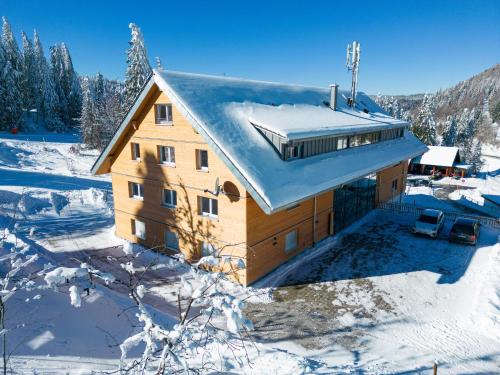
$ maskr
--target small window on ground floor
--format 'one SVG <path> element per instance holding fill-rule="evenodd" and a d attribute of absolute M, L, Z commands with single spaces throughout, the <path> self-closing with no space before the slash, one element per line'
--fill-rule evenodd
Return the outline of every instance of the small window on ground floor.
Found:
<path fill-rule="evenodd" d="M 146 239 L 146 228 L 145 223 L 141 221 L 136 219 L 132 219 L 131 224 L 132 222 L 132 233 L 137 237 L 144 240 Z"/>
<path fill-rule="evenodd" d="M 297 229 L 286 234 L 285 239 L 285 250 L 286 252 L 293 251 L 295 248 L 296 250 L 298 239 L 298 233 Z"/>
<path fill-rule="evenodd" d="M 172 250 L 179 251 L 179 239 L 177 233 L 174 232 L 168 229 L 165 232 L 165 247 L 168 249 Z"/>

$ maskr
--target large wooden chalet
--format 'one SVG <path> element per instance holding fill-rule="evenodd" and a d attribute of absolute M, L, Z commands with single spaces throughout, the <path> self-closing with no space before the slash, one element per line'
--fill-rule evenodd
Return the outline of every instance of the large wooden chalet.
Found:
<path fill-rule="evenodd" d="M 235 275 L 240 283 L 247 285 L 260 278 L 305 249 L 334 234 L 369 212 L 379 202 L 392 199 L 404 191 L 408 160 L 425 152 L 427 148 L 408 131 L 408 123 L 389 117 L 366 95 L 358 93 L 355 106 L 351 107 L 347 102 L 348 92 L 338 91 L 336 87 L 319 88 L 156 70 L 91 171 L 96 174 L 111 173 L 112 179 L 117 236 L 168 252 L 181 252 L 191 261 L 214 252 L 243 258 L 247 266 Z"/>

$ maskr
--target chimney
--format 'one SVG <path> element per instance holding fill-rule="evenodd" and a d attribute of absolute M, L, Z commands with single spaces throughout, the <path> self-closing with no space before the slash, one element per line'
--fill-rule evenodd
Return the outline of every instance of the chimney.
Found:
<path fill-rule="evenodd" d="M 330 96 L 330 108 L 335 111 L 337 110 L 337 100 L 338 88 L 338 84 L 331 84 L 330 87 L 331 91 Z"/>

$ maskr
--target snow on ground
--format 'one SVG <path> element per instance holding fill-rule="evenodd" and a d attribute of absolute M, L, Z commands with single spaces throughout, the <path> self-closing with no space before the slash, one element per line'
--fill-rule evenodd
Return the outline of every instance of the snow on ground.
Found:
<path fill-rule="evenodd" d="M 7 227 L 11 232 L 17 223 L 17 236 L 10 235 L 0 248 L 0 254 L 15 246 L 25 246 L 32 252 L 40 255 L 40 269 L 44 263 L 73 267 L 83 261 L 110 272 L 118 278 L 124 279 L 125 273 L 121 266 L 124 262 L 123 241 L 115 237 L 111 185 L 108 177 L 98 177 L 90 175 L 90 168 L 99 153 L 82 148 L 76 136 L 65 134 L 15 135 L 0 133 L 0 233 Z M 81 295 L 82 302 L 80 308 L 70 305 L 70 298 L 79 297 L 65 288 L 34 293 L 21 292 L 9 301 L 7 322 L 8 349 L 12 350 L 10 368 L 17 373 L 88 374 L 98 371 L 116 370 L 119 364 L 120 351 L 117 345 L 123 341 L 138 323 L 135 313 L 124 286 L 114 285 L 99 285 L 89 296 Z M 155 260 L 167 266 L 149 273 L 143 281 L 147 291 L 145 302 L 167 322 L 175 322 L 177 318 L 176 294 L 182 277 L 196 284 L 191 268 L 168 257 L 146 253 L 137 259 L 137 267 L 145 267 Z M 301 373 L 309 363 L 302 357 L 262 346 L 258 344 L 247 352 L 253 366 L 242 368 L 242 372 L 252 374 L 267 372 L 276 374 Z M 222 287 L 235 294 L 244 295 L 248 300 L 263 301 L 257 294 L 225 280 Z M 264 300 L 268 295 L 264 292 Z"/>
<path fill-rule="evenodd" d="M 448 244 L 444 239 L 432 240 L 410 235 L 407 230 L 412 218 L 390 212 L 376 211 L 337 236 L 302 254 L 251 288 L 244 288 L 226 281 L 221 287 L 250 302 L 248 311 L 256 326 L 257 349 L 248 351 L 253 365 L 231 371 L 249 374 L 328 373 L 427 373 L 434 360 L 438 359 L 447 373 L 494 373 L 499 371 L 499 281 L 500 252 L 497 232 L 484 227 L 479 246 L 474 248 Z M 97 268 L 110 272 L 118 278 L 124 278 L 122 242 L 113 235 L 112 193 L 108 178 L 90 176 L 89 169 L 98 153 L 80 148 L 77 138 L 67 135 L 13 135 L 0 134 L 0 230 L 18 223 L 19 239 L 39 254 L 44 262 L 73 267 L 80 261 L 90 261 Z M 7 323 L 16 329 L 8 333 L 9 347 L 13 349 L 11 366 L 19 373 L 87 373 L 117 369 L 119 354 L 116 344 L 122 341 L 137 322 L 123 286 L 113 284 L 109 286 L 100 285 L 87 296 L 83 293 L 81 308 L 70 305 L 70 292 L 63 287 L 59 291 L 45 290 L 39 296 L 18 293 L 10 308 Z M 168 322 L 174 322 L 177 315 L 175 294 L 182 279 L 196 283 L 191 268 L 168 257 L 145 252 L 137 261 L 136 267 L 144 266 L 157 258 L 167 266 L 152 271 L 144 281 L 146 292 L 145 302 Z M 446 187 L 410 187 L 407 198 L 455 212 L 457 207 L 450 199 L 438 199 L 439 191 L 448 194 Z"/>
<path fill-rule="evenodd" d="M 294 261 L 295 267 L 287 264 L 269 277 L 272 282 L 279 280 L 279 286 L 273 290 L 274 303 L 250 304 L 248 312 L 256 325 L 255 335 L 260 341 L 277 348 L 284 348 L 318 363 L 317 373 L 430 373 L 434 359 L 440 363 L 440 371 L 447 374 L 498 373 L 500 369 L 500 320 L 500 287 L 498 276 L 500 261 L 499 231 L 483 227 L 478 247 L 449 244 L 446 238 L 452 220 L 447 220 L 442 236 L 436 240 L 412 235 L 409 229 L 414 219 L 413 215 L 376 210 L 362 221 L 333 238 L 332 248 L 323 250 L 315 259 L 307 255 L 300 256 Z"/>

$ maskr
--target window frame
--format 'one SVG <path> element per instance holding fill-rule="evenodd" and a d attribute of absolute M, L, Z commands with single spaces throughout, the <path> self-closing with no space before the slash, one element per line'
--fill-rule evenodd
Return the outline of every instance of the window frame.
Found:
<path fill-rule="evenodd" d="M 144 199 L 144 185 L 140 183 L 134 182 L 129 181 L 129 194 L 130 198 L 143 201 Z M 135 186 L 138 186 L 137 191 L 139 194 L 140 195 L 136 195 L 134 189 Z"/>
<path fill-rule="evenodd" d="M 131 150 L 132 160 L 135 161 L 139 161 L 141 160 L 140 145 L 140 144 L 135 142 L 131 142 Z"/>
<path fill-rule="evenodd" d="M 216 199 L 207 197 L 199 196 L 198 202 L 199 210 L 198 208 L 199 214 L 200 216 L 207 217 L 213 219 L 218 219 L 218 200 Z M 208 206 L 209 210 L 208 212 L 204 211 L 204 203 L 203 205 L 204 200 L 208 200 Z M 214 205 L 216 213 L 214 214 Z M 215 202 L 215 206 L 214 204 L 213 202 Z"/>
<path fill-rule="evenodd" d="M 162 206 L 170 208 L 176 208 L 177 206 L 177 191 L 172 189 L 163 188 L 162 191 Z M 170 197 L 171 199 L 174 203 L 167 203 L 167 197 Z"/>
<path fill-rule="evenodd" d="M 169 146 L 159 145 L 158 148 L 158 154 L 159 164 L 171 167 L 175 167 L 176 165 L 175 152 L 175 147 L 173 146 Z M 172 160 L 174 161 L 167 161 L 166 158 L 168 154 L 170 160 L 174 159 Z M 163 156 L 165 156 L 165 161 L 163 160 Z M 168 150 L 168 153 L 165 152 Z"/>
<path fill-rule="evenodd" d="M 172 104 L 170 103 L 157 103 L 159 104 L 155 104 L 154 108 L 155 114 L 155 125 L 164 126 L 172 126 L 173 124 L 173 115 Z M 164 119 L 160 118 L 160 108 L 162 108 L 163 107 L 167 108 L 166 109 L 166 119 Z"/>
<path fill-rule="evenodd" d="M 285 252 L 288 253 L 295 251 L 298 247 L 298 229 L 295 229 L 285 234 L 284 245 Z M 289 236 L 293 234 L 294 236 L 294 242 L 293 247 L 289 247 Z"/>
<path fill-rule="evenodd" d="M 179 240 L 179 236 L 178 233 L 173 231 L 169 229 L 166 229 L 164 233 L 164 245 L 166 249 L 171 250 L 176 252 L 180 252 Z M 168 236 L 172 234 L 175 238 L 176 242 L 176 247 L 172 246 L 169 246 Z"/>
<path fill-rule="evenodd" d="M 138 238 L 142 240 L 146 240 L 146 224 L 145 222 L 134 218 L 135 219 L 131 219 L 132 231 L 133 235 Z M 141 223 L 141 224 L 143 227 L 142 235 L 141 232 L 138 232 L 138 227 L 137 223 Z"/>
<path fill-rule="evenodd" d="M 343 137 L 337 137 L 336 142 L 336 150 L 343 150 L 349 148 L 349 137 L 347 136 Z M 341 145 L 344 147 L 339 147 L 339 142 L 341 142 Z"/>
<path fill-rule="evenodd" d="M 196 168 L 198 171 L 207 172 L 209 171 L 208 152 L 208 150 L 201 149 L 197 149 L 196 152 Z M 203 159 L 202 154 L 205 153 L 206 155 L 206 166 L 204 166 L 202 165 Z"/>

